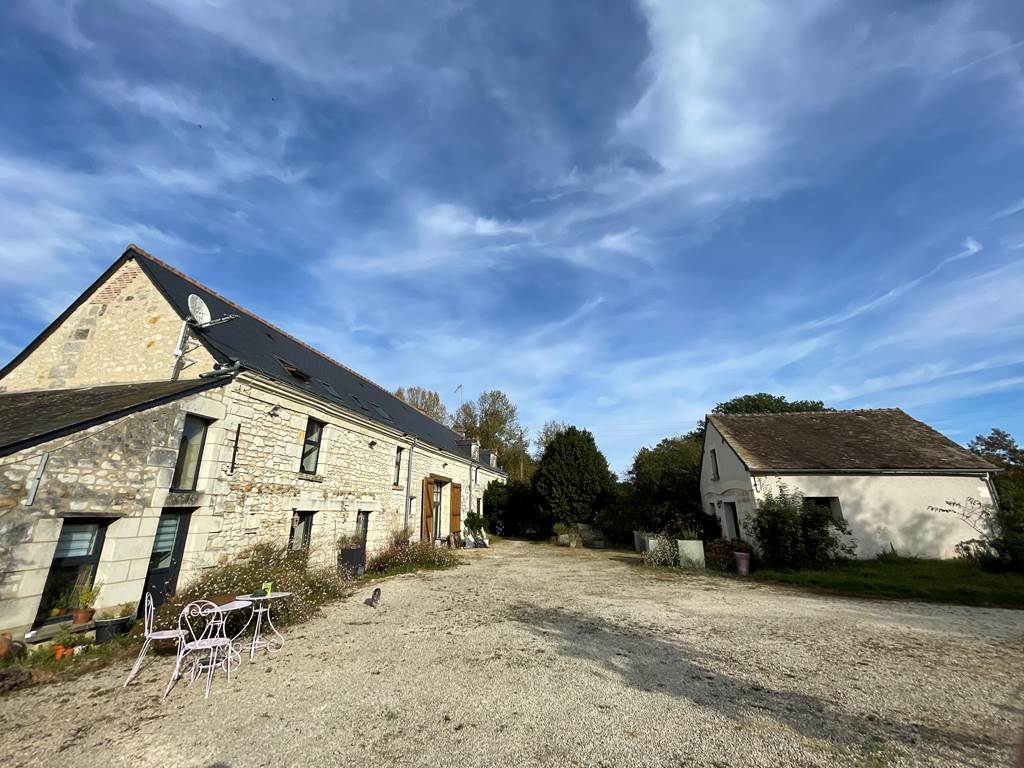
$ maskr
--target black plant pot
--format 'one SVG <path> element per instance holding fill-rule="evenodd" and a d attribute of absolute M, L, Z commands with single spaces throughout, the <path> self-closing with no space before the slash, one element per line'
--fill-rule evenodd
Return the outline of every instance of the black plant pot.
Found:
<path fill-rule="evenodd" d="M 343 549 L 339 550 L 337 557 L 337 562 L 339 570 L 344 569 L 350 574 L 357 577 L 363 575 L 365 562 L 365 547 L 357 547 L 359 548 Z"/>
<path fill-rule="evenodd" d="M 96 641 L 99 645 L 112 641 L 118 637 L 125 634 L 130 631 L 134 620 L 130 617 L 121 617 L 114 619 L 98 620 L 94 621 Z"/>

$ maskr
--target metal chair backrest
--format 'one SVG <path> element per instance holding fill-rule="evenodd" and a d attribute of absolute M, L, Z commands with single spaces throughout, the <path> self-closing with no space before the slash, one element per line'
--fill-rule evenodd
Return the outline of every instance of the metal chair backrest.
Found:
<path fill-rule="evenodd" d="M 207 600 L 199 600 L 186 605 L 179 616 L 178 627 L 186 632 L 186 637 L 190 637 L 192 642 L 223 636 L 224 622 L 223 616 L 215 603 Z"/>
<path fill-rule="evenodd" d="M 154 632 L 154 625 L 155 605 L 151 593 L 147 591 L 145 595 L 144 604 L 144 636 L 148 637 Z"/>

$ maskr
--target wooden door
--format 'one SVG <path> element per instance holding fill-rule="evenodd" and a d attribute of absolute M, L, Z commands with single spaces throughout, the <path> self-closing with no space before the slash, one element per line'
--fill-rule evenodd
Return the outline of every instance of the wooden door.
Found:
<path fill-rule="evenodd" d="M 453 483 L 451 487 L 450 500 L 450 533 L 455 533 L 461 530 L 461 485 Z"/>
<path fill-rule="evenodd" d="M 433 541 L 434 482 L 430 479 L 426 477 L 423 481 L 422 500 L 421 531 L 421 541 Z"/>

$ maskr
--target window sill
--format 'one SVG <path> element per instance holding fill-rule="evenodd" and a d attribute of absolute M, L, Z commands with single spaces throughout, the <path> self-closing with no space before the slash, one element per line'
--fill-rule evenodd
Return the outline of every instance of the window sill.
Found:
<path fill-rule="evenodd" d="M 300 472 L 297 473 L 298 479 L 316 483 L 320 483 L 324 482 L 324 477 L 320 474 Z"/>
<path fill-rule="evenodd" d="M 399 491 L 404 490 L 404 486 L 402 485 L 395 484 L 392 486 L 392 490 Z"/>

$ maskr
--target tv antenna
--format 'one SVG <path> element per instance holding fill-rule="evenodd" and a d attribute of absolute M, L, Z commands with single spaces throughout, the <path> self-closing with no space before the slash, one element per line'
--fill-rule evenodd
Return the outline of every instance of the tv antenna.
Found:
<path fill-rule="evenodd" d="M 183 322 L 174 354 L 174 364 L 171 375 L 171 380 L 177 380 L 182 370 L 194 364 L 197 361 L 187 356 L 201 345 L 198 339 L 192 337 L 191 328 L 200 330 L 224 323 L 237 318 L 236 314 L 228 314 L 213 320 L 208 304 L 197 294 L 190 294 L 187 298 L 188 315 Z"/>

